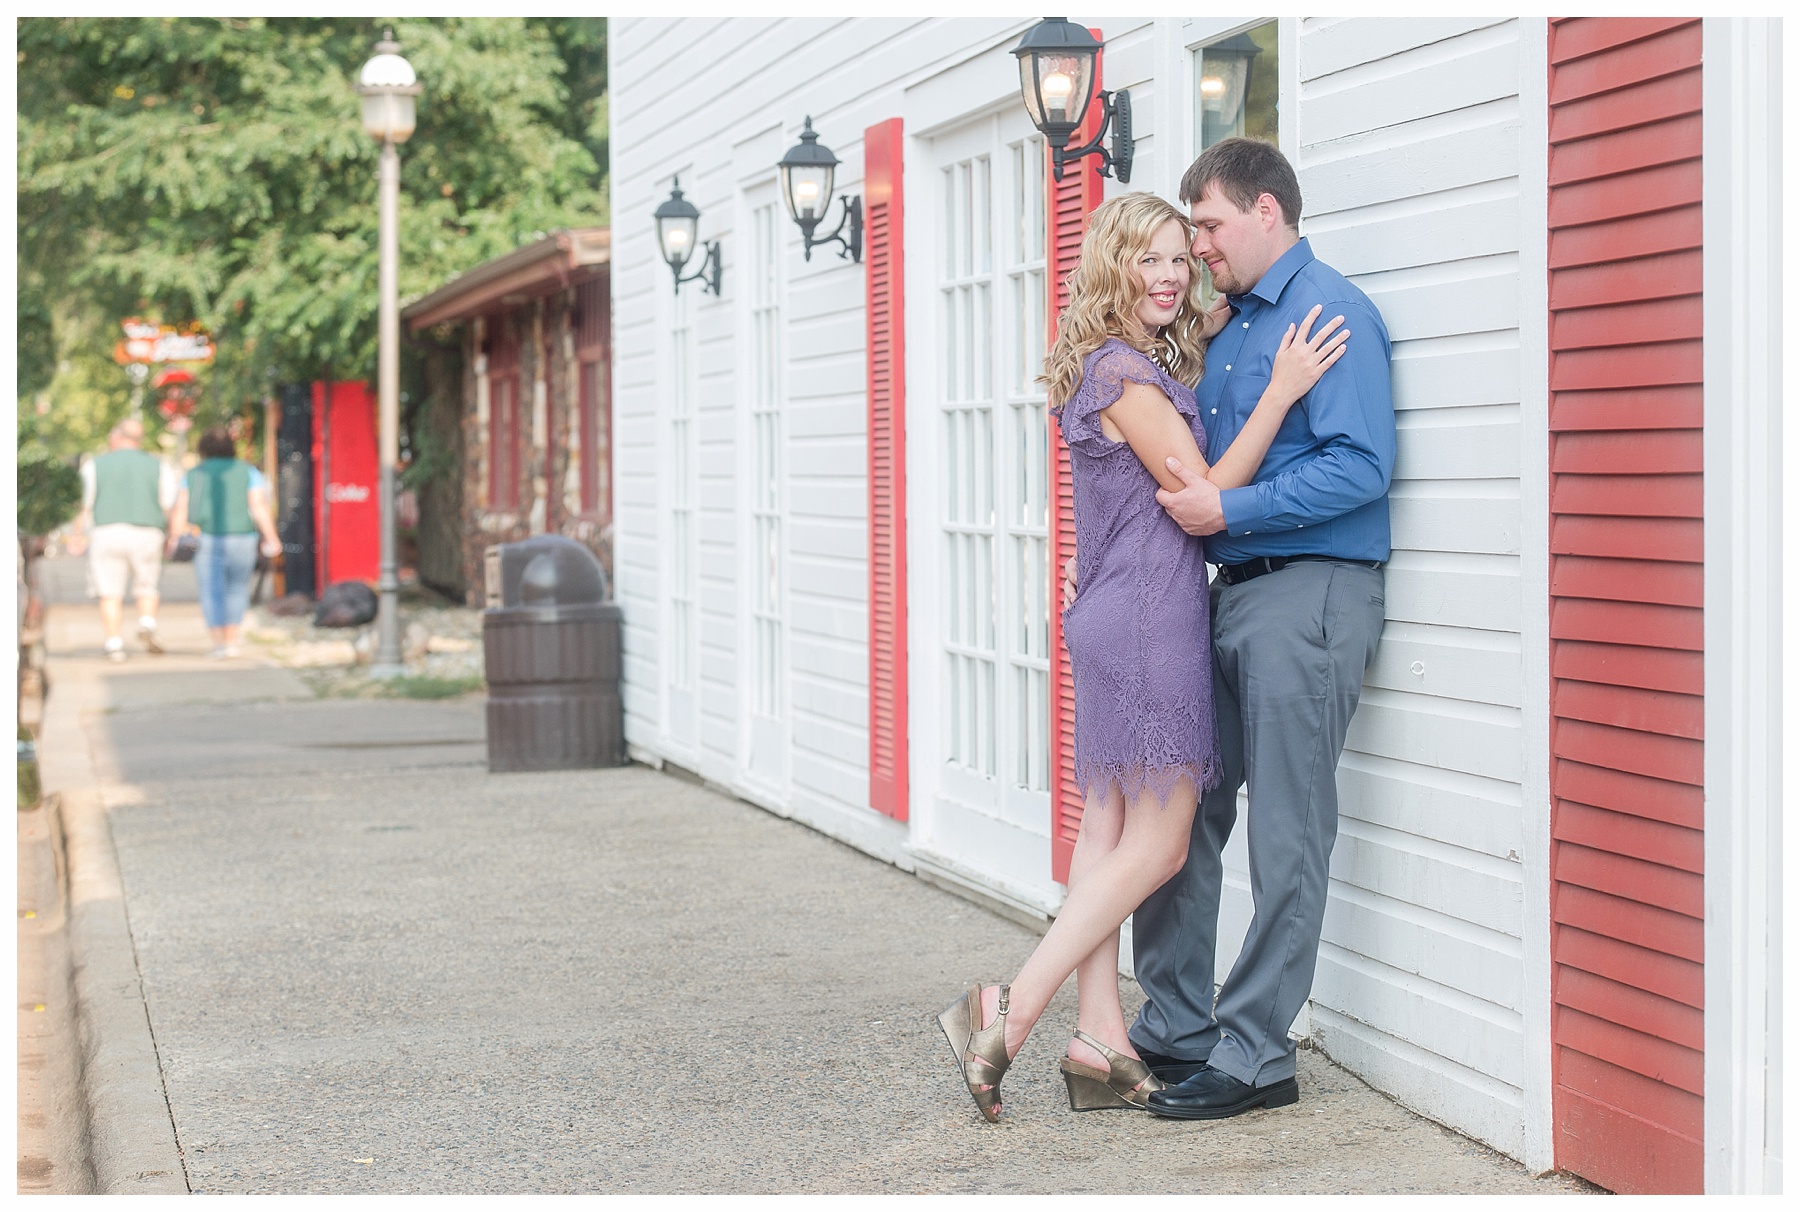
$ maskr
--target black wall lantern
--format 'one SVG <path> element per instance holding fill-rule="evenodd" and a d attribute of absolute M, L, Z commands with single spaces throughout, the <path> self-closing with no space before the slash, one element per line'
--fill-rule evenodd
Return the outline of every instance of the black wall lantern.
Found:
<path fill-rule="evenodd" d="M 863 220 L 861 197 L 844 197 L 844 211 L 836 228 L 828 235 L 816 239 L 813 233 L 827 213 L 833 200 L 835 168 L 840 162 L 828 147 L 819 144 L 808 115 L 799 142 L 778 161 L 782 193 L 789 213 L 803 233 L 805 259 L 810 260 L 810 248 L 836 242 L 842 245 L 839 257 L 857 262 L 861 261 Z"/>
<path fill-rule="evenodd" d="M 702 280 L 702 291 L 709 290 L 716 295 L 720 295 L 722 259 L 720 244 L 712 241 L 705 244 L 705 256 L 695 274 L 682 277 L 682 269 L 692 257 L 696 247 L 698 222 L 700 213 L 696 207 L 685 199 L 676 177 L 669 197 L 654 212 L 660 253 L 673 272 L 676 293 L 684 282 Z"/>
<path fill-rule="evenodd" d="M 1116 176 L 1121 183 L 1130 182 L 1134 143 L 1131 132 L 1131 110 L 1128 90 L 1098 92 L 1103 115 L 1092 142 L 1072 150 L 1067 147 L 1070 138 L 1083 121 L 1093 94 L 1094 72 L 1100 44 L 1087 29 L 1058 16 L 1044 19 L 1027 32 L 1012 52 L 1019 60 L 1022 95 L 1030 117 L 1052 150 L 1054 179 L 1061 181 L 1064 166 L 1093 153 L 1101 157 L 1100 176 Z M 1110 126 L 1112 136 L 1110 152 L 1104 144 Z"/>

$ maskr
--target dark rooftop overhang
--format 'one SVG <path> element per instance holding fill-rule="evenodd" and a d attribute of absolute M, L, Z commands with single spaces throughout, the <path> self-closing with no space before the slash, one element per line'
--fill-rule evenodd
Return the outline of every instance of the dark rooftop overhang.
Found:
<path fill-rule="evenodd" d="M 504 255 L 471 268 L 435 290 L 403 307 L 401 317 L 412 332 L 443 323 L 457 323 L 530 298 L 551 294 L 590 277 L 610 260 L 610 230 L 604 227 L 562 229 Z"/>

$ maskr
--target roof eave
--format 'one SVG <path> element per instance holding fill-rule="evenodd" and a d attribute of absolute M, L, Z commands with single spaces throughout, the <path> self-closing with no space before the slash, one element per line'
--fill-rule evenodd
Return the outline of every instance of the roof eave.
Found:
<path fill-rule="evenodd" d="M 562 229 L 513 251 L 476 266 L 403 308 L 400 315 L 411 331 L 466 320 L 500 306 L 509 296 L 532 296 L 550 293 L 571 284 L 576 271 L 610 262 L 610 230 L 604 227 Z"/>

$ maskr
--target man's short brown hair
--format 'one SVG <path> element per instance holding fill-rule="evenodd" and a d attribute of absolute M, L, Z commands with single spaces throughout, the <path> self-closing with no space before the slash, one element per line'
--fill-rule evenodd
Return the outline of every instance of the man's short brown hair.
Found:
<path fill-rule="evenodd" d="M 1286 157 L 1274 145 L 1255 139 L 1231 136 L 1210 146 L 1193 162 L 1180 181 L 1179 196 L 1182 203 L 1190 205 L 1198 200 L 1209 186 L 1214 186 L 1240 211 L 1247 212 L 1254 208 L 1258 198 L 1265 193 L 1272 195 L 1281 208 L 1285 222 L 1296 230 L 1302 213 L 1302 198 L 1296 175 Z"/>

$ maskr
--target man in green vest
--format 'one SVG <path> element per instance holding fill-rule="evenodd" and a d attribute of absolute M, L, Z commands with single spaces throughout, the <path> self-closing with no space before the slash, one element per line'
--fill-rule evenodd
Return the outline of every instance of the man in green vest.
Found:
<path fill-rule="evenodd" d="M 156 456 L 141 450 L 144 428 L 136 418 L 126 418 L 111 430 L 108 451 L 82 465 L 83 508 L 70 541 L 70 551 L 78 555 L 86 548 L 93 591 L 98 598 L 105 635 L 104 653 L 115 662 L 126 658 L 122 637 L 122 605 L 128 580 L 132 582 L 139 610 L 138 639 L 152 654 L 164 651 L 156 637 L 159 580 L 167 515 L 178 490 L 178 474 Z"/>

